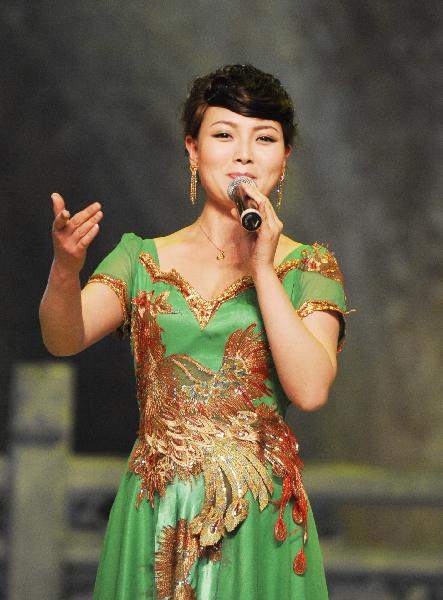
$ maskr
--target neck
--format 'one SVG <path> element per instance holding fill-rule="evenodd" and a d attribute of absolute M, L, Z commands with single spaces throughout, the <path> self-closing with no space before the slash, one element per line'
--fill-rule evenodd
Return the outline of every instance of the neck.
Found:
<path fill-rule="evenodd" d="M 238 247 L 240 238 L 239 233 L 240 225 L 238 220 L 233 217 L 230 211 L 234 206 L 231 207 L 221 206 L 217 204 L 206 202 L 198 220 L 201 226 L 214 243 L 225 249 L 229 247 Z M 194 225 L 198 226 L 197 221 Z"/>

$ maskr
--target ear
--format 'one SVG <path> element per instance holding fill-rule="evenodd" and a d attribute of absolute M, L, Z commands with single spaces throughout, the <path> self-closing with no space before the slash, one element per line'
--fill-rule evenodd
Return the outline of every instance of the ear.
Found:
<path fill-rule="evenodd" d="M 197 140 L 192 137 L 191 135 L 187 135 L 185 138 L 185 146 L 187 151 L 189 155 L 190 161 L 191 164 L 196 165 L 198 164 L 198 144 Z"/>
<path fill-rule="evenodd" d="M 293 149 L 291 145 L 287 145 L 285 149 L 285 155 L 284 153 L 285 158 L 284 163 L 284 167 L 286 167 L 286 162 L 289 157 L 291 154 Z"/>

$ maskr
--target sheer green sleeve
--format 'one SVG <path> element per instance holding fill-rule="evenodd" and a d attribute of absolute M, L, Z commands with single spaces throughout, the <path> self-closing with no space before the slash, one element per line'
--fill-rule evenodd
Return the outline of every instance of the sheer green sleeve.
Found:
<path fill-rule="evenodd" d="M 316 243 L 304 249 L 295 271 L 292 292 L 292 302 L 300 317 L 304 318 L 315 311 L 329 311 L 337 315 L 340 321 L 340 327 L 337 351 L 341 351 L 345 337 L 346 326 L 344 317 L 348 314 L 345 293 L 343 285 L 343 276 L 334 254 L 327 248 Z"/>
<path fill-rule="evenodd" d="M 133 274 L 142 239 L 132 233 L 128 233 L 123 235 L 119 243 L 100 263 L 88 281 L 88 284 L 93 283 L 100 283 L 108 286 L 114 291 L 118 298 L 122 308 L 123 320 L 120 328 L 122 332 L 126 332 L 130 323 L 131 302 L 133 283 Z"/>

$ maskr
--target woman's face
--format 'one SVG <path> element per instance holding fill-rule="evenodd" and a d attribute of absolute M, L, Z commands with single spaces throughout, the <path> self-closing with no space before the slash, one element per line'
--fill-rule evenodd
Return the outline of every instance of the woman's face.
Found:
<path fill-rule="evenodd" d="M 199 177 L 208 199 L 216 200 L 233 206 L 227 195 L 227 186 L 236 176 L 245 175 L 255 180 L 259 190 L 267 196 L 276 185 L 286 164 L 286 160 L 292 150 L 285 147 L 281 125 L 277 121 L 242 116 L 223 107 L 208 107 L 203 118 L 197 139 L 187 136 L 185 142 L 192 164 L 198 165 Z"/>

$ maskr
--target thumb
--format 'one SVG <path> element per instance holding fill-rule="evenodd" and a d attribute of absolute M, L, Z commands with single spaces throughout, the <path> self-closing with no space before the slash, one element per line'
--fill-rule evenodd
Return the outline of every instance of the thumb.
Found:
<path fill-rule="evenodd" d="M 56 193 L 52 193 L 54 194 L 51 194 L 53 213 L 54 213 L 54 217 L 57 217 L 65 208 L 65 203 L 63 198 L 60 194 Z"/>

